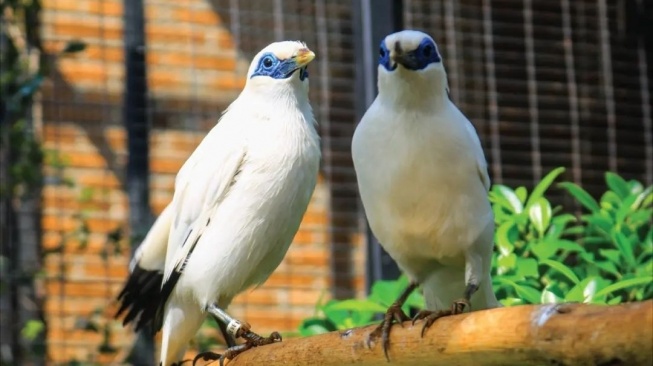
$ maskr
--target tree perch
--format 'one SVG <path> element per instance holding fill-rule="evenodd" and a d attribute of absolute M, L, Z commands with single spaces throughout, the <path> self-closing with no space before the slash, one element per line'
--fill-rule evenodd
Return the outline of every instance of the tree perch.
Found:
<path fill-rule="evenodd" d="M 288 339 L 278 343 L 249 350 L 227 364 L 231 366 L 262 365 L 266 366 L 331 365 L 355 364 L 360 365 L 545 365 L 629 365 L 653 365 L 653 300 L 613 306 L 588 305 L 584 304 L 530 305 L 480 311 L 442 318 L 436 321 L 423 338 L 419 337 L 423 322 L 417 322 L 413 327 L 410 322 L 392 328 L 389 354 L 390 364 L 384 357 L 381 345 L 376 343 L 369 350 L 365 344 L 366 337 L 376 326 L 370 326 L 309 337 Z"/>

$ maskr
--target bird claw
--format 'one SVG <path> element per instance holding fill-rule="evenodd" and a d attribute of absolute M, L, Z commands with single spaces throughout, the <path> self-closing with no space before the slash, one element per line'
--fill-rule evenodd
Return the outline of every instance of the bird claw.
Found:
<path fill-rule="evenodd" d="M 384 354 L 388 362 L 390 361 L 388 353 L 389 345 L 389 337 L 390 331 L 393 325 L 393 320 L 403 328 L 403 321 L 410 320 L 403 311 L 399 303 L 393 303 L 386 312 L 382 321 L 376 329 L 370 333 L 366 342 L 368 348 L 371 348 L 371 343 L 381 336 Z"/>
<path fill-rule="evenodd" d="M 412 320 L 413 326 L 417 320 L 425 319 L 425 322 L 422 328 L 421 337 L 423 337 L 427 329 L 438 319 L 447 316 L 461 314 L 467 306 L 471 309 L 471 305 L 469 300 L 463 298 L 461 299 L 455 300 L 452 304 L 450 309 L 437 311 L 423 310 L 419 311 Z"/>
<path fill-rule="evenodd" d="M 216 353 L 209 351 L 205 351 L 207 352 L 202 352 L 198 354 L 197 354 L 193 360 L 192 365 L 195 366 L 197 361 L 201 359 L 204 361 L 213 361 L 220 360 L 220 365 L 224 364 L 223 363 L 223 359 L 224 355 Z"/>
<path fill-rule="evenodd" d="M 464 308 L 469 308 L 471 311 L 471 304 L 469 300 L 464 298 L 460 298 L 462 299 L 455 300 L 452 305 L 451 310 L 452 314 L 454 315 L 464 313 L 462 312 L 466 309 Z"/>
<path fill-rule="evenodd" d="M 232 347 L 227 348 L 223 354 L 214 353 L 209 351 L 198 354 L 193 361 L 193 366 L 194 366 L 198 359 L 202 358 L 205 361 L 214 361 L 219 360 L 219 365 L 222 366 L 224 365 L 225 360 L 230 360 L 251 348 L 262 346 L 282 341 L 282 336 L 277 332 L 272 332 L 269 337 L 263 337 L 249 330 L 249 324 L 247 324 L 247 330 L 239 336 L 247 341 L 246 342 Z"/>

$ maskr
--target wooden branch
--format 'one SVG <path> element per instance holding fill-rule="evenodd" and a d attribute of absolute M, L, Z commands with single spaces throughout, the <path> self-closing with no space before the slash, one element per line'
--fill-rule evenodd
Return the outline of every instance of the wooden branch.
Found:
<path fill-rule="evenodd" d="M 408 322 L 392 328 L 389 354 L 391 362 L 386 361 L 380 344 L 373 344 L 370 350 L 365 345 L 366 337 L 376 326 L 370 326 L 309 337 L 288 339 L 282 342 L 249 350 L 228 362 L 229 366 L 261 365 L 265 366 L 332 365 L 471 365 L 605 365 L 653 365 L 653 299 L 649 301 L 612 306 L 605 306 L 578 304 L 522 306 L 473 312 L 439 319 L 427 331 L 423 339 L 419 336 L 423 324 L 419 322 L 413 326 Z"/>

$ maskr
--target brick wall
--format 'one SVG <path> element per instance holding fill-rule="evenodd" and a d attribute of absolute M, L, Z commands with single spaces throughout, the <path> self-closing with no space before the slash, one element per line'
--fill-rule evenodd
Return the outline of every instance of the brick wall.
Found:
<path fill-rule="evenodd" d="M 48 331 L 48 356 L 53 363 L 60 364 L 74 360 L 113 363 L 123 360 L 133 340 L 131 330 L 106 320 L 115 310 L 114 299 L 127 274 L 128 252 L 128 200 L 123 185 L 123 171 L 127 156 L 125 132 L 121 125 L 122 91 L 123 85 L 122 0 L 43 0 L 43 36 L 46 49 L 54 55 L 69 39 L 81 39 L 88 45 L 85 51 L 73 57 L 53 59 L 54 68 L 42 94 L 43 119 L 42 136 L 47 151 L 46 184 L 43 194 L 43 247 L 47 252 L 44 271 L 45 309 Z M 244 84 L 244 77 L 249 61 L 238 49 L 219 12 L 214 11 L 208 0 L 182 1 L 146 1 L 147 64 L 149 95 L 149 117 L 152 128 L 150 140 L 150 201 L 153 214 L 159 214 L 171 198 L 175 174 L 229 102 L 235 98 Z M 308 211 L 286 259 L 263 287 L 240 295 L 230 309 L 233 314 L 249 322 L 260 332 L 294 330 L 302 319 L 312 314 L 318 298 L 333 285 L 331 236 L 333 225 L 331 191 L 326 179 L 321 177 Z M 363 288 L 363 237 L 350 231 L 348 243 L 353 249 L 352 289 L 359 294 Z M 98 351 L 107 339 L 114 350 L 104 353 Z M 101 328 L 97 331 L 85 329 L 96 323 Z"/>

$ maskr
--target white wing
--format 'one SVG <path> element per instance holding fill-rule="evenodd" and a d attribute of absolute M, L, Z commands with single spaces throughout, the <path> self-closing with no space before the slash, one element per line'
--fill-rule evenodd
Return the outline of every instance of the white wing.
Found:
<path fill-rule="evenodd" d="M 173 216 L 168 243 L 164 279 L 162 285 L 162 307 L 170 294 L 184 269 L 185 264 L 219 204 L 229 190 L 244 161 L 246 152 L 245 144 L 238 121 L 228 121 L 223 118 L 209 133 L 181 169 L 177 177 L 175 191 L 172 203 Z"/>
<path fill-rule="evenodd" d="M 469 135 L 472 142 L 473 148 L 473 152 L 475 156 L 477 165 L 478 173 L 483 184 L 488 191 L 489 191 L 491 184 L 488 172 L 488 168 L 487 164 L 480 140 L 476 131 L 474 127 L 470 121 L 465 117 L 464 123 L 466 130 Z"/>

